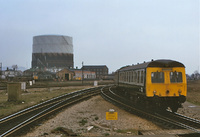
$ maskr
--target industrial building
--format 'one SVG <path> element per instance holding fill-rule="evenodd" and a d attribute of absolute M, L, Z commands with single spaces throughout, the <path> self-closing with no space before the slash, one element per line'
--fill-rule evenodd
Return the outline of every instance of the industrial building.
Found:
<path fill-rule="evenodd" d="M 33 43 L 32 62 L 32 68 L 42 68 L 47 70 L 50 71 L 54 70 L 55 72 L 64 68 L 72 68 L 74 67 L 74 63 L 73 46 L 72 37 L 60 35 L 42 35 L 38 36 L 34 36 L 33 39 Z"/>
<path fill-rule="evenodd" d="M 87 70 L 84 71 L 80 69 L 73 69 L 75 70 L 71 70 L 75 73 L 74 80 L 84 80 L 82 79 L 89 80 L 96 79 L 96 76 L 95 72 L 91 71 L 87 71 Z"/>
<path fill-rule="evenodd" d="M 95 72 L 87 71 L 83 71 L 79 69 L 66 69 L 66 68 L 56 73 L 56 78 L 59 80 L 63 81 L 76 80 L 82 80 L 82 76 L 85 80 L 89 80 L 97 78 L 96 77 L 96 76 Z"/>
<path fill-rule="evenodd" d="M 22 76 L 23 74 L 21 70 L 9 69 L 7 66 L 7 69 L 1 72 L 1 79 L 8 79 L 6 80 L 11 81 L 16 77 Z"/>
<path fill-rule="evenodd" d="M 81 68 L 84 72 L 86 70 L 95 72 L 97 80 L 98 79 L 102 79 L 103 77 L 108 75 L 108 67 L 105 65 L 92 65 L 90 66 L 84 66 Z"/>
<path fill-rule="evenodd" d="M 70 70 L 65 68 L 65 69 L 62 70 L 56 73 L 56 76 L 58 80 L 64 80 L 68 81 L 73 79 L 74 75 L 75 75 L 73 71 Z"/>

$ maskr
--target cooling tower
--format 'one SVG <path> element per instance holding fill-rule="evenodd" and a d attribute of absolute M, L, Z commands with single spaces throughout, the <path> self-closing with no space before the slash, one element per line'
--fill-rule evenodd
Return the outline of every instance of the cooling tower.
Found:
<path fill-rule="evenodd" d="M 32 68 L 38 67 L 39 68 L 73 68 L 74 64 L 73 59 L 73 48 L 72 37 L 65 36 L 59 35 L 42 35 L 40 36 L 34 36 L 33 39 L 33 44 L 32 63 Z"/>

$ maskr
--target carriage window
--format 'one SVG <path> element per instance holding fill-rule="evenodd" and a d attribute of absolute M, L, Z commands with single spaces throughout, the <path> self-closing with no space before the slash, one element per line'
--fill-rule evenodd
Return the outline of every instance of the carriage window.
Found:
<path fill-rule="evenodd" d="M 138 71 L 137 74 L 137 83 L 139 83 L 140 79 L 140 71 Z"/>
<path fill-rule="evenodd" d="M 119 78 L 121 82 L 122 80 L 122 73 L 120 73 L 120 78 Z"/>
<path fill-rule="evenodd" d="M 125 83 L 127 79 L 127 75 L 125 71 L 125 81 L 124 79 Z"/>
<path fill-rule="evenodd" d="M 134 70 L 134 77 L 133 82 L 136 82 L 137 80 L 137 74 Z"/>
<path fill-rule="evenodd" d="M 144 71 L 141 71 L 141 83 L 143 83 L 143 79 Z"/>
<path fill-rule="evenodd" d="M 133 82 L 134 78 L 134 72 L 132 70 L 132 81 L 130 82 Z"/>
<path fill-rule="evenodd" d="M 125 83 L 125 71 L 123 74 L 124 78 L 123 76 L 123 80 Z"/>
<path fill-rule="evenodd" d="M 164 83 L 164 72 L 152 72 L 151 75 L 151 79 L 152 83 Z"/>
<path fill-rule="evenodd" d="M 170 82 L 173 83 L 178 83 L 182 82 L 182 72 L 178 72 L 174 71 L 176 72 L 170 72 Z"/>
<path fill-rule="evenodd" d="M 131 82 L 131 72 L 129 72 L 129 82 Z"/>
<path fill-rule="evenodd" d="M 128 82 L 128 72 L 126 72 L 126 82 Z"/>

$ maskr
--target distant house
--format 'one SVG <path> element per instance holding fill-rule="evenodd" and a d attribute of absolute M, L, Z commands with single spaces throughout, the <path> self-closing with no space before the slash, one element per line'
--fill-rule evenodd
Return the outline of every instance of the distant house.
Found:
<path fill-rule="evenodd" d="M 88 71 L 92 71 L 96 73 L 96 78 L 98 79 L 102 79 L 103 77 L 108 75 L 108 67 L 105 65 L 90 65 L 92 66 L 87 65 L 89 66 L 84 66 L 81 68 L 83 71 L 87 70 Z"/>
<path fill-rule="evenodd" d="M 65 68 L 60 71 L 56 73 L 56 78 L 60 80 L 67 80 L 65 81 L 73 80 L 73 78 L 75 74 L 74 72 L 68 69 Z"/>
<path fill-rule="evenodd" d="M 11 80 L 15 77 L 20 76 L 22 76 L 22 71 L 13 69 L 6 68 L 8 69 L 4 71 L 2 71 L 2 77 L 6 78 L 7 79 Z"/>

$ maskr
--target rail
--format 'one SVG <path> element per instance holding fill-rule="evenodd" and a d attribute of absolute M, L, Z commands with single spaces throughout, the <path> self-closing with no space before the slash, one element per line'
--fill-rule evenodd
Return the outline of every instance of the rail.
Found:
<path fill-rule="evenodd" d="M 196 133 L 200 134 L 200 129 L 199 131 L 200 125 L 200 121 L 192 118 L 187 117 L 183 115 L 177 113 L 173 113 L 168 111 L 167 110 L 165 114 L 161 113 L 158 113 L 148 112 L 138 108 L 138 107 L 133 106 L 131 102 L 125 98 L 117 94 L 113 91 L 110 89 L 113 87 L 109 87 L 106 91 L 104 87 L 101 91 L 101 96 L 105 99 L 116 105 L 117 105 L 128 111 L 137 115 L 160 123 L 163 125 L 173 126 L 173 127 L 186 129 L 191 130 Z"/>
<path fill-rule="evenodd" d="M 92 96 L 99 94 L 102 87 L 95 87 L 97 88 L 92 88 L 81 90 L 63 95 L 49 100 L 34 106 L 28 108 L 8 116 L 4 118 L 0 119 L 0 137 L 10 136 L 20 132 L 22 128 L 28 127 L 42 118 L 46 117 L 55 113 L 67 106 L 71 105 L 86 99 Z"/>

